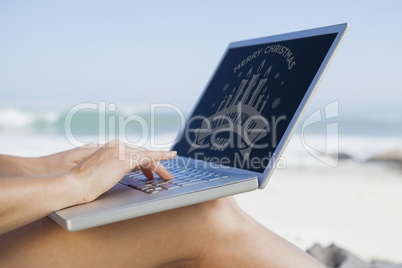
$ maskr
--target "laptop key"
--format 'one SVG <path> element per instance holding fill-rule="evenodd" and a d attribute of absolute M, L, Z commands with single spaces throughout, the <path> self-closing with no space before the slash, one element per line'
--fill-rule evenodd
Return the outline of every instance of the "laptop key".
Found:
<path fill-rule="evenodd" d="M 199 177 L 195 177 L 197 178 L 193 178 L 185 179 L 185 181 L 190 182 L 194 182 L 199 181 L 202 179 Z"/>
<path fill-rule="evenodd" d="M 191 182 L 187 182 L 183 181 L 185 182 L 181 182 L 176 185 L 183 187 L 184 186 L 192 185 L 192 183 Z"/>
<path fill-rule="evenodd" d="M 157 176 L 153 179 L 149 179 L 145 177 L 141 171 L 137 171 L 128 173 L 120 182 L 133 188 L 141 191 L 148 194 L 157 193 L 161 191 L 175 189 L 191 185 L 217 180 L 228 176 L 221 174 L 213 172 L 207 170 L 203 170 L 194 168 L 187 168 L 175 166 L 167 169 L 173 174 L 174 178 L 171 180 L 167 181 Z"/>
<path fill-rule="evenodd" d="M 155 189 L 151 188 L 147 189 L 142 189 L 142 191 L 148 194 L 154 193 L 157 191 Z"/>
<path fill-rule="evenodd" d="M 201 183 L 204 183 L 208 181 L 200 179 L 198 180 L 191 181 L 189 185 L 193 185 Z"/>
<path fill-rule="evenodd" d="M 210 176 L 212 175 L 208 176 L 202 177 L 200 178 L 207 181 L 212 181 L 217 180 L 222 178 L 219 176 Z"/>
<path fill-rule="evenodd" d="M 180 188 L 180 186 L 174 184 L 169 183 L 161 185 L 161 188 L 166 190 L 170 190 Z"/>

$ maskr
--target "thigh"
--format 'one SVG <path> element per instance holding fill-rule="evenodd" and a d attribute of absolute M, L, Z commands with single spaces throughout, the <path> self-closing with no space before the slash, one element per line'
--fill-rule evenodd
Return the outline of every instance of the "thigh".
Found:
<path fill-rule="evenodd" d="M 237 205 L 233 198 L 225 198 L 163 212 L 129 220 L 72 233 L 65 230 L 49 219 L 45 218 L 8 233 L 0 236 L 0 267 L 114 267 L 161 267 L 165 268 L 190 267 L 279 267 L 323 267 L 305 253 L 288 242 L 262 226 L 242 211 Z"/>
<path fill-rule="evenodd" d="M 0 236 L 0 267 L 46 267 L 50 266 L 63 267 L 119 267 L 156 267 L 182 260 L 189 262 L 196 262 L 198 258 L 198 246 L 201 240 L 198 234 L 189 231 L 194 228 L 196 218 L 190 207 L 179 209 L 151 215 L 76 232 L 68 232 L 48 218 L 44 218 L 20 228 Z"/>

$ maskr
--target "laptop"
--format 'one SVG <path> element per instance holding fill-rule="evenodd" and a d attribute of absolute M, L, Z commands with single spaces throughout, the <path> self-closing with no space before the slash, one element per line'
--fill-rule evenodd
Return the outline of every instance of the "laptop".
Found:
<path fill-rule="evenodd" d="M 165 181 L 157 177 L 153 180 L 146 179 L 140 172 L 130 172 L 116 185 L 93 202 L 66 208 L 53 213 L 48 216 L 69 231 L 76 231 L 185 206 L 223 197 L 264 188 L 277 165 L 281 163 L 281 155 L 302 113 L 309 101 L 318 83 L 347 30 L 348 24 L 341 24 L 331 26 L 230 43 L 216 69 L 171 149 L 177 151 L 177 158 L 162 162 L 174 176 L 173 180 Z"/>

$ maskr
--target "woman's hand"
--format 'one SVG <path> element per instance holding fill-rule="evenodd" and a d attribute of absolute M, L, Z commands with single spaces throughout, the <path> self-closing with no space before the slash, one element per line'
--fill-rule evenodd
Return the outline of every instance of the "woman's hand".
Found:
<path fill-rule="evenodd" d="M 45 156 L 37 158 L 38 167 L 36 175 L 46 175 L 57 174 L 66 172 L 70 170 L 79 163 L 88 157 L 100 148 L 99 144 L 91 143 L 81 147 L 80 147 L 57 153 L 50 155 Z"/>
<path fill-rule="evenodd" d="M 73 177 L 77 184 L 77 189 L 81 196 L 79 202 L 84 203 L 92 201 L 115 185 L 127 173 L 134 169 L 141 169 L 146 177 L 153 178 L 153 171 L 162 178 L 166 180 L 172 179 L 173 175 L 167 171 L 160 161 L 164 160 L 168 160 L 176 157 L 176 152 L 168 151 L 153 151 L 140 147 L 127 144 L 121 141 L 116 140 L 108 143 L 93 153 L 71 169 L 68 173 Z"/>

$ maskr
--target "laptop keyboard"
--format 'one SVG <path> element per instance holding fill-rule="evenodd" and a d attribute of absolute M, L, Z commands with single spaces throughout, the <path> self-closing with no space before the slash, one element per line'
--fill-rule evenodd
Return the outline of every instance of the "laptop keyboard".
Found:
<path fill-rule="evenodd" d="M 167 181 L 160 178 L 156 176 L 154 179 L 149 179 L 145 177 L 141 171 L 136 171 L 128 173 L 120 182 L 121 183 L 148 194 L 157 193 L 162 191 L 175 189 L 192 185 L 206 183 L 209 181 L 213 181 L 228 177 L 227 175 L 222 174 L 205 170 L 193 168 L 188 168 L 177 166 L 179 167 L 166 168 L 173 174 L 174 178 L 171 180 Z"/>

